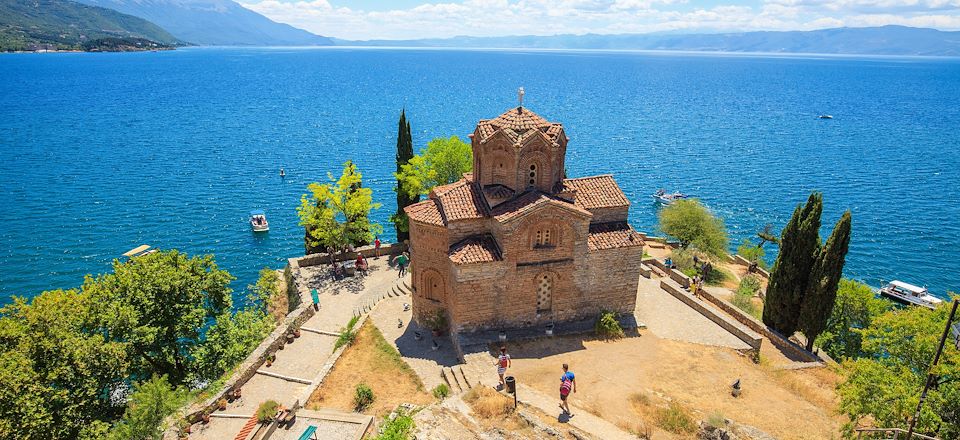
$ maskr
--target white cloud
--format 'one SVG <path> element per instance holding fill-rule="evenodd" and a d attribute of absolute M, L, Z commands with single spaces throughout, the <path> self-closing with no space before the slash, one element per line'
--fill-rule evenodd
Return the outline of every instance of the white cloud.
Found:
<path fill-rule="evenodd" d="M 397 39 L 440 38 L 461 35 L 481 36 L 578 34 L 587 33 L 640 33 L 664 31 L 700 32 L 705 31 L 802 30 L 844 26 L 873 26 L 889 24 L 930 27 L 948 30 L 960 30 L 960 0 L 765 0 L 758 8 L 739 4 L 742 0 L 735 0 L 710 8 L 697 7 L 683 0 L 451 0 L 420 4 L 412 8 L 377 11 L 367 11 L 334 6 L 327 0 L 247 0 L 244 6 L 276 20 L 323 35 L 349 39 Z"/>

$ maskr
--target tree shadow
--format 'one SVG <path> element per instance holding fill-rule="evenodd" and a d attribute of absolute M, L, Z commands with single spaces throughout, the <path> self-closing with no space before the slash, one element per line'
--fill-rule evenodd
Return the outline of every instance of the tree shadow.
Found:
<path fill-rule="evenodd" d="M 448 335 L 434 337 L 430 329 L 422 327 L 412 320 L 405 324 L 405 330 L 394 342 L 402 357 L 422 359 L 432 361 L 443 367 L 449 367 L 460 364 L 459 360 Z"/>

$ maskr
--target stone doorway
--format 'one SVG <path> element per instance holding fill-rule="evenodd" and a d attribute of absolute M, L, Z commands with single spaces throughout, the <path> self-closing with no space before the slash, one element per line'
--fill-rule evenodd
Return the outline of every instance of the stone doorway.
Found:
<path fill-rule="evenodd" d="M 549 312 L 552 307 L 552 300 L 553 278 L 548 274 L 543 274 L 538 276 L 537 281 L 537 309 L 538 313 L 543 312 Z"/>

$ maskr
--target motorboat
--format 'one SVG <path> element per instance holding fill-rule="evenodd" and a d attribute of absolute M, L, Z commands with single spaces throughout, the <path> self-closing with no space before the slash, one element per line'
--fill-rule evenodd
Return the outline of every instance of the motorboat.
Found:
<path fill-rule="evenodd" d="M 255 210 L 250 212 L 250 222 L 253 232 L 264 232 L 269 231 L 269 224 L 265 216 L 265 212 L 261 210 Z"/>
<path fill-rule="evenodd" d="M 659 203 L 667 205 L 671 204 L 675 201 L 689 198 L 689 196 L 680 192 L 668 193 L 663 189 L 659 189 L 652 197 Z"/>
<path fill-rule="evenodd" d="M 833 119 L 833 116 L 828 114 L 822 114 L 817 117 L 820 119 Z"/>
<path fill-rule="evenodd" d="M 920 306 L 934 309 L 944 301 L 930 294 L 926 288 L 920 287 L 900 281 L 894 280 L 882 287 L 879 291 L 880 295 L 904 304 Z"/>
<path fill-rule="evenodd" d="M 121 254 L 125 257 L 130 258 L 134 258 L 142 256 L 151 254 L 157 252 L 158 250 L 148 245 L 141 245 Z"/>

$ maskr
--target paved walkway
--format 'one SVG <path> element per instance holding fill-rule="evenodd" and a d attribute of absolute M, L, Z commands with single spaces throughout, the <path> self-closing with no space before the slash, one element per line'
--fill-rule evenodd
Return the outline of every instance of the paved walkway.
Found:
<path fill-rule="evenodd" d="M 336 336 L 301 330 L 301 337 L 276 352 L 276 359 L 271 367 L 261 366 L 258 371 L 269 374 L 256 374 L 242 386 L 242 398 L 229 404 L 226 411 L 215 414 L 230 414 L 248 417 L 255 413 L 260 404 L 267 400 L 274 400 L 287 407 L 292 406 L 300 396 L 317 386 L 313 382 L 332 355 Z M 386 295 L 397 280 L 397 271 L 387 265 L 387 257 L 376 260 L 370 259 L 371 268 L 369 275 L 333 281 L 326 277 L 326 271 L 312 268 L 303 269 L 312 272 L 307 285 L 319 287 L 320 310 L 300 327 L 337 334 L 357 312 L 375 304 L 380 297 Z M 233 438 L 241 430 L 246 420 L 239 418 L 227 418 L 215 417 L 208 425 L 199 425 L 189 439 L 218 440 Z M 319 432 L 324 439 L 355 439 L 359 424 L 329 421 L 322 426 L 331 432 Z M 287 439 L 287 431 L 278 430 L 272 438 Z M 306 383 L 274 377 L 268 373 L 311 382 Z M 297 423 L 290 432 L 299 426 L 306 428 L 306 424 Z M 345 437 L 339 433 L 350 431 Z"/>
<path fill-rule="evenodd" d="M 638 321 L 645 324 L 650 332 L 661 338 L 701 344 L 733 348 L 738 350 L 750 348 L 747 344 L 681 301 L 660 288 L 660 279 L 655 277 L 651 279 L 641 277 L 638 287 L 637 308 L 636 314 Z"/>

